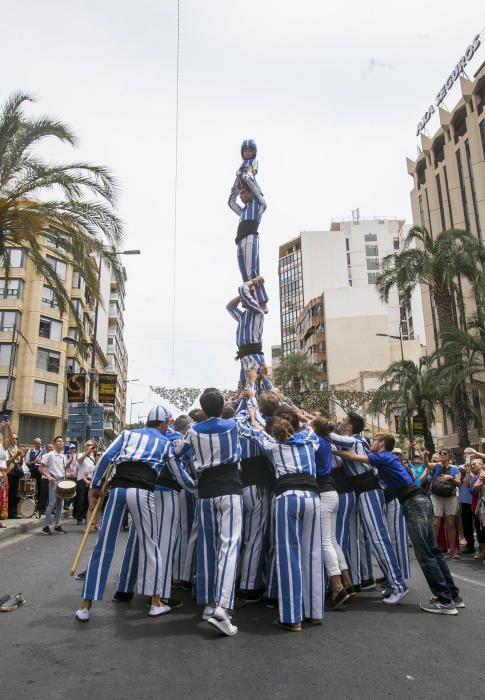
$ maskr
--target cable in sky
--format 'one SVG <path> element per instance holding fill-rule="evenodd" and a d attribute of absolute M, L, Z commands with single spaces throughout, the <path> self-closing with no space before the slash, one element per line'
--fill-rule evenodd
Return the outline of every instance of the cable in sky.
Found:
<path fill-rule="evenodd" d="M 176 95 L 175 118 L 175 154 L 174 177 L 174 218 L 173 241 L 173 285 L 172 294 L 173 298 L 172 303 L 172 343 L 171 374 L 174 375 L 175 371 L 175 322 L 176 316 L 175 312 L 176 308 L 176 273 L 177 251 L 177 208 L 178 204 L 177 200 L 178 190 L 178 145 L 179 123 L 179 88 L 180 66 L 180 0 L 177 0 L 177 29 L 176 52 Z"/>

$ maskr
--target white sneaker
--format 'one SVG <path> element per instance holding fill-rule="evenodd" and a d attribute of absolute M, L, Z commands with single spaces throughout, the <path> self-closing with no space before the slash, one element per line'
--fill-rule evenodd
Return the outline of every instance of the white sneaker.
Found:
<path fill-rule="evenodd" d="M 382 602 L 385 604 L 390 605 L 395 605 L 399 603 L 409 592 L 409 589 L 407 589 L 401 592 L 396 592 L 390 593 L 392 594 L 387 597 L 383 598 Z"/>
<path fill-rule="evenodd" d="M 228 617 L 224 617 L 222 620 L 215 617 L 211 617 L 206 621 L 210 624 L 217 628 L 219 631 L 228 636 L 233 636 L 237 634 L 238 630 L 237 626 L 233 625 Z"/>
<path fill-rule="evenodd" d="M 216 609 L 210 606 L 206 606 L 203 611 L 202 618 L 203 621 L 208 621 L 214 614 L 215 610 Z"/>
<path fill-rule="evenodd" d="M 88 609 L 78 609 L 75 614 L 77 621 L 82 622 L 88 622 L 90 618 L 91 611 Z"/>
<path fill-rule="evenodd" d="M 159 606 L 154 605 L 150 605 L 149 616 L 154 617 L 160 616 L 161 615 L 168 614 L 171 610 L 172 608 L 167 605 L 163 604 Z"/>

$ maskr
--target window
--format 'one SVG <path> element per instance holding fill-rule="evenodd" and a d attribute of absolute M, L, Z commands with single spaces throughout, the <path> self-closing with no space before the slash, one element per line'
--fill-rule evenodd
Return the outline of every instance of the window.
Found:
<path fill-rule="evenodd" d="M 424 229 L 425 225 L 425 221 L 423 203 L 422 196 L 420 195 L 418 199 L 419 211 L 421 225 Z"/>
<path fill-rule="evenodd" d="M 9 366 L 11 358 L 13 345 L 12 343 L 0 343 L 0 365 Z"/>
<path fill-rule="evenodd" d="M 375 259 L 367 258 L 366 260 L 367 266 L 367 270 L 379 270 L 379 259 Z"/>
<path fill-rule="evenodd" d="M 9 248 L 10 266 L 13 268 L 23 268 L 25 261 L 25 253 L 23 249 L 18 248 Z"/>
<path fill-rule="evenodd" d="M 443 169 L 443 171 L 445 182 L 447 200 L 448 204 L 448 208 L 450 220 L 450 224 L 453 229 L 454 225 L 452 212 L 450 196 L 449 189 L 446 166 L 444 164 Z"/>
<path fill-rule="evenodd" d="M 68 332 L 68 336 L 78 341 L 79 339 L 79 331 L 77 327 L 69 327 Z"/>
<path fill-rule="evenodd" d="M 46 256 L 46 261 L 52 268 L 56 273 L 59 278 L 64 281 L 66 280 L 67 272 L 67 267 L 66 263 L 60 260 L 49 255 Z"/>
<path fill-rule="evenodd" d="M 439 173 L 436 173 L 436 180 L 438 196 L 441 222 L 442 230 L 446 230 L 446 224 L 445 220 L 443 200 L 442 193 L 441 183 Z"/>
<path fill-rule="evenodd" d="M 39 381 L 34 381 L 34 402 L 37 403 L 44 404 L 57 405 L 58 385 Z"/>
<path fill-rule="evenodd" d="M 365 242 L 373 242 L 377 241 L 377 235 L 373 233 L 367 233 L 369 234 L 365 234 Z"/>
<path fill-rule="evenodd" d="M 84 279 L 81 274 L 80 272 L 76 271 L 73 272 L 72 284 L 72 288 L 75 289 L 83 289 L 84 287 Z"/>
<path fill-rule="evenodd" d="M 58 309 L 58 304 L 54 297 L 53 289 L 45 285 L 44 284 L 42 291 L 42 295 L 41 300 L 43 305 L 49 307 L 53 309 Z"/>
<path fill-rule="evenodd" d="M 0 377 L 0 400 L 4 400 L 7 398 L 7 394 L 8 382 L 9 378 L 7 377 Z M 14 389 L 15 384 L 15 380 L 13 378 L 12 380 L 10 392 L 10 396 L 12 396 Z"/>
<path fill-rule="evenodd" d="M 473 167 L 471 157 L 470 149 L 468 139 L 465 142 L 465 152 L 466 156 L 469 175 L 473 206 L 474 210 L 474 215 L 478 238 L 482 241 L 481 231 L 480 220 L 477 203 L 477 199 L 474 175 Z"/>
<path fill-rule="evenodd" d="M 351 264 L 351 260 L 350 253 L 347 253 L 347 265 L 350 266 Z"/>
<path fill-rule="evenodd" d="M 345 240 L 346 247 L 346 251 L 349 251 L 350 249 L 350 240 L 351 239 L 347 238 Z"/>
<path fill-rule="evenodd" d="M 485 119 L 483 119 L 480 123 L 480 131 L 482 146 L 484 157 L 485 159 Z"/>
<path fill-rule="evenodd" d="M 376 272 L 369 272 L 368 275 L 368 283 L 371 284 L 375 284 L 377 279 L 378 273 Z"/>
<path fill-rule="evenodd" d="M 17 298 L 21 299 L 23 290 L 23 281 L 20 279 L 0 279 L 0 297 L 6 298 L 11 297 Z"/>
<path fill-rule="evenodd" d="M 60 365 L 60 353 L 41 348 L 38 348 L 37 355 L 37 362 L 36 367 L 39 369 L 55 373 L 59 373 Z"/>
<path fill-rule="evenodd" d="M 68 358 L 67 361 L 67 372 L 70 373 L 79 373 L 80 371 L 80 364 L 77 359 L 72 358 Z"/>
<path fill-rule="evenodd" d="M 399 250 L 400 244 L 399 239 L 398 237 L 394 237 L 393 240 L 393 249 L 395 250 Z"/>
<path fill-rule="evenodd" d="M 366 256 L 371 257 L 378 257 L 379 254 L 377 245 L 367 245 L 366 244 L 365 249 Z"/>
<path fill-rule="evenodd" d="M 39 336 L 41 337 L 50 339 L 56 341 L 60 341 L 62 337 L 62 323 L 54 320 L 47 317 L 41 316 L 39 326 Z"/>
<path fill-rule="evenodd" d="M 0 331 L 8 332 L 13 331 L 15 326 L 19 327 L 18 326 L 20 316 L 19 312 L 15 311 L 0 311 Z"/>
<path fill-rule="evenodd" d="M 467 231 L 470 231 L 470 222 L 469 211 L 466 193 L 465 185 L 465 181 L 462 160 L 459 148 L 456 152 L 456 157 L 458 169 L 460 186 L 462 202 L 464 213 L 465 227 Z"/>
<path fill-rule="evenodd" d="M 72 299 L 71 302 L 73 313 L 78 316 L 80 316 L 82 312 L 83 308 L 83 307 L 82 303 L 80 299 Z"/>

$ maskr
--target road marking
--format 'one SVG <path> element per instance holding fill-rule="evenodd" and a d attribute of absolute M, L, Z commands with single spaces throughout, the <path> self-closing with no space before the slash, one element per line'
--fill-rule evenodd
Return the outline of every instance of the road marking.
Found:
<path fill-rule="evenodd" d="M 478 586 L 485 588 L 485 583 L 480 582 L 463 576 L 461 576 L 453 572 L 452 573 L 453 578 L 456 578 L 467 583 L 469 583 L 473 585 Z"/>
<path fill-rule="evenodd" d="M 35 528 L 28 532 L 20 535 L 17 535 L 7 538 L 5 542 L 0 542 L 0 550 L 4 549 L 12 544 L 21 542 L 26 539 L 30 537 L 34 534 L 39 532 L 40 525 L 39 528 Z"/>

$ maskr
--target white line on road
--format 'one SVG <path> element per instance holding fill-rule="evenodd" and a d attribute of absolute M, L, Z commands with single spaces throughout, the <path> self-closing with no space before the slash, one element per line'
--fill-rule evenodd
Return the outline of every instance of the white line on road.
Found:
<path fill-rule="evenodd" d="M 485 583 L 480 582 L 463 576 L 461 576 L 453 572 L 452 573 L 453 578 L 455 578 L 465 582 L 468 583 L 485 588 Z"/>

